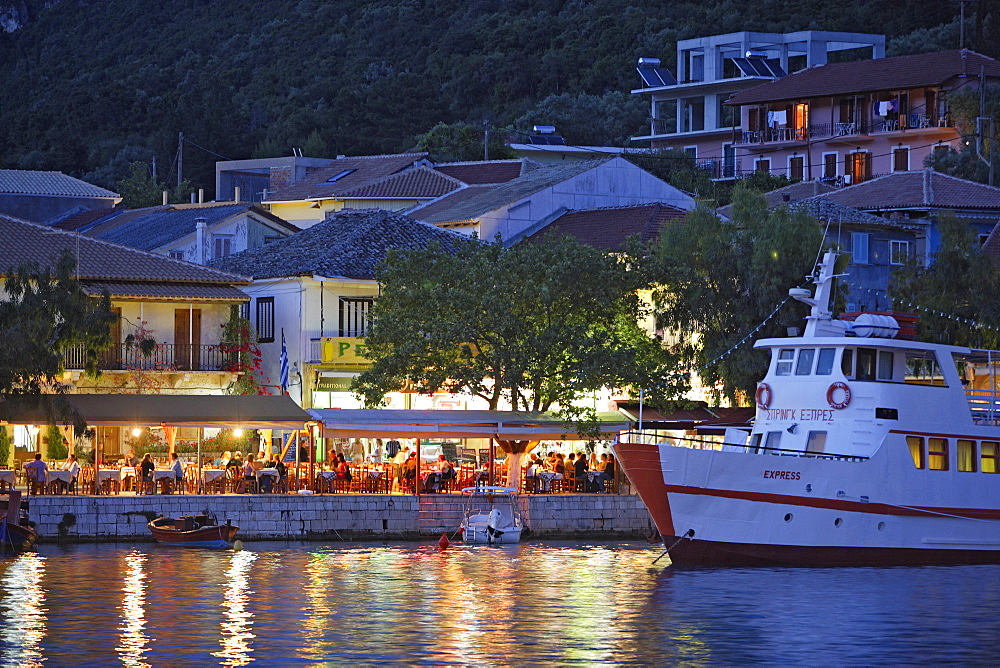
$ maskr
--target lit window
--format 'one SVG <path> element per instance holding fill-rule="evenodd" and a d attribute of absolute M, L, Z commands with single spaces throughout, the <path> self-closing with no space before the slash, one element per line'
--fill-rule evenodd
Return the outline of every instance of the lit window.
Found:
<path fill-rule="evenodd" d="M 956 457 L 957 455 L 957 470 L 961 472 L 976 472 L 976 463 L 975 442 L 971 440 L 959 439 L 957 442 Z"/>
<path fill-rule="evenodd" d="M 842 373 L 849 378 L 853 377 L 853 349 L 845 349 L 843 353 L 841 367 Z"/>
<path fill-rule="evenodd" d="M 928 438 L 928 468 L 932 470 L 948 471 L 948 440 L 941 438 Z"/>
<path fill-rule="evenodd" d="M 906 441 L 915 466 L 918 469 L 924 469 L 923 437 L 914 436 L 906 436 Z"/>
<path fill-rule="evenodd" d="M 980 470 L 984 473 L 996 473 L 1000 472 L 1000 442 L 984 441 L 980 445 Z"/>

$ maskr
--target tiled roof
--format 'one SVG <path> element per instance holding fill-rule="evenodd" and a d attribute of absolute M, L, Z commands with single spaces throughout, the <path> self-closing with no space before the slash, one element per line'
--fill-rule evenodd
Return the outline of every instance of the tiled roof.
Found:
<path fill-rule="evenodd" d="M 811 181 L 802 181 L 764 193 L 769 210 L 775 208 L 786 201 L 784 196 L 788 196 L 788 203 L 816 196 L 837 190 L 834 186 L 823 183 L 817 180 Z M 732 204 L 717 208 L 717 214 L 726 218 L 730 218 L 732 214 Z"/>
<path fill-rule="evenodd" d="M 835 223 L 852 224 L 881 227 L 901 227 L 900 221 L 884 218 L 867 213 L 851 207 L 833 202 L 823 197 L 816 197 L 787 203 L 791 210 L 804 210 L 819 221 Z"/>
<path fill-rule="evenodd" d="M 102 198 L 118 198 L 118 194 L 67 175 L 60 172 L 50 171 L 12 170 L 0 169 L 0 193 L 56 196 Z"/>
<path fill-rule="evenodd" d="M 465 202 L 497 188 L 500 184 L 485 184 L 481 185 L 472 185 L 452 192 L 436 200 L 420 206 L 408 213 L 413 217 L 420 220 L 429 220 Z"/>
<path fill-rule="evenodd" d="M 1000 62 L 967 50 L 965 60 L 961 50 L 884 58 L 844 63 L 832 63 L 806 69 L 768 83 L 734 94 L 726 103 L 739 105 L 812 98 L 875 91 L 888 91 L 940 85 L 964 73 L 971 77 L 978 76 L 982 66 L 987 76 L 1000 78 Z"/>
<path fill-rule="evenodd" d="M 241 252 L 210 262 L 212 266 L 250 276 L 256 279 L 306 275 L 313 275 L 370 280 L 374 279 L 376 267 L 390 249 L 414 249 L 425 248 L 436 242 L 447 248 L 454 244 L 466 241 L 466 237 L 422 223 L 400 214 L 378 209 L 342 210 L 323 221 L 292 236 L 271 243 L 264 247 Z"/>
<path fill-rule="evenodd" d="M 598 209 L 569 211 L 553 221 L 544 228 L 528 237 L 527 241 L 534 241 L 551 232 L 570 234 L 581 242 L 599 249 L 612 252 L 622 250 L 626 239 L 637 234 L 641 241 L 646 243 L 656 240 L 667 223 L 684 221 L 687 211 L 661 203 L 653 203 L 642 205 L 598 208 Z"/>
<path fill-rule="evenodd" d="M 151 284 L 166 283 L 180 283 L 230 286 L 248 284 L 246 278 L 217 270 L 56 229 L 0 216 L 0 273 L 18 267 L 21 263 L 32 261 L 44 267 L 53 266 L 63 251 L 68 250 L 77 257 L 79 277 L 83 280 L 113 283 L 132 282 Z"/>
<path fill-rule="evenodd" d="M 96 281 L 85 284 L 84 291 L 92 295 L 100 295 L 104 290 L 108 291 L 112 299 L 123 298 L 148 298 L 162 301 L 195 300 L 247 301 L 248 297 L 244 292 L 234 286 L 222 285 L 146 283 L 126 282 L 104 282 Z"/>
<path fill-rule="evenodd" d="M 991 231 L 986 241 L 981 248 L 981 252 L 992 260 L 995 267 L 1000 268 L 1000 222 Z"/>
<path fill-rule="evenodd" d="M 70 231 L 90 225 L 107 216 L 115 214 L 123 210 L 117 207 L 113 209 L 106 208 L 81 211 L 63 218 L 51 225 L 54 228 Z"/>
<path fill-rule="evenodd" d="M 438 202 L 413 210 L 410 215 L 425 222 L 437 224 L 473 220 L 484 214 L 520 200 L 544 189 L 595 168 L 604 163 L 615 158 L 610 158 L 575 162 L 550 166 L 544 166 L 531 170 L 517 178 L 495 187 L 484 187 L 475 195 L 453 202 L 451 206 L 443 207 Z"/>
<path fill-rule="evenodd" d="M 301 179 L 285 188 L 268 195 L 267 202 L 300 201 L 337 197 L 360 186 L 368 184 L 411 167 L 427 157 L 427 153 L 407 153 L 391 155 L 345 157 L 334 160 L 327 165 L 311 172 Z M 344 172 L 349 172 L 334 181 L 329 181 Z"/>
<path fill-rule="evenodd" d="M 427 167 L 422 166 L 384 177 L 377 181 L 356 187 L 338 195 L 343 199 L 425 199 L 436 198 L 460 188 L 463 184 L 456 179 Z"/>
<path fill-rule="evenodd" d="M 1000 210 L 1000 189 L 942 174 L 929 169 L 919 171 L 897 172 L 836 191 L 822 196 L 830 201 L 866 211 L 912 208 L 927 209 L 951 209 L 966 210 L 971 209 Z"/>
<path fill-rule="evenodd" d="M 525 165 L 523 160 L 499 160 L 495 161 L 440 163 L 435 165 L 433 169 L 450 176 L 464 183 L 472 185 L 505 183 L 522 175 Z"/>
<path fill-rule="evenodd" d="M 84 232 L 90 236 L 144 250 L 154 250 L 196 232 L 198 219 L 203 219 L 209 228 L 235 216 L 249 214 L 272 221 L 291 232 L 296 232 L 298 228 L 250 203 L 230 203 L 191 207 L 185 205 L 177 206 L 171 205 L 138 210 L 139 215 L 129 216 L 117 216 L 106 226 L 102 220 L 94 229 Z"/>

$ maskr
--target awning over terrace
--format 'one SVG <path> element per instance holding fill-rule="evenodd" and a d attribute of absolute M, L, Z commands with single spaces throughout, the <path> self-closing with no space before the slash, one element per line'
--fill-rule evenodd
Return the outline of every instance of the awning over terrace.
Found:
<path fill-rule="evenodd" d="M 589 437 L 570 430 L 559 417 L 547 413 L 507 411 L 469 410 L 400 410 L 378 409 L 309 409 L 309 413 L 323 424 L 323 437 L 330 438 L 374 437 L 389 438 L 492 438 L 505 441 L 524 440 L 581 440 Z M 601 434 L 606 438 L 630 428 L 631 422 L 618 412 L 598 413 Z"/>
<path fill-rule="evenodd" d="M 287 396 L 172 395 L 87 394 L 47 395 L 40 398 L 8 397 L 0 405 L 0 421 L 16 424 L 45 424 L 56 416 L 59 423 L 72 423 L 76 415 L 91 426 L 122 426 L 165 425 L 177 427 L 202 427 L 264 429 L 300 429 L 313 418 Z"/>

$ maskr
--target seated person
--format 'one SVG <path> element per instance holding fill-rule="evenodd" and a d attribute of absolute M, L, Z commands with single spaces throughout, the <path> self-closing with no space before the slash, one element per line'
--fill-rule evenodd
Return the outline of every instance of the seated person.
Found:
<path fill-rule="evenodd" d="M 129 467 L 134 468 L 139 465 L 140 461 L 138 457 L 135 454 L 134 450 L 130 449 L 125 456 L 123 461 L 123 465 Z"/>
<path fill-rule="evenodd" d="M 415 482 L 418 465 L 415 452 L 409 454 L 405 462 L 402 466 L 402 479 L 405 485 L 410 486 Z"/>
<path fill-rule="evenodd" d="M 30 462 L 24 465 L 29 484 L 29 491 L 32 487 L 32 484 L 44 486 L 46 478 L 47 467 L 46 463 L 42 461 L 40 453 L 36 453 L 34 459 Z"/>
<path fill-rule="evenodd" d="M 184 474 L 183 467 L 176 452 L 172 452 L 170 455 L 170 462 L 168 468 L 174 472 L 173 480 L 170 481 L 170 487 L 171 491 L 182 483 Z"/>
<path fill-rule="evenodd" d="M 343 453 L 338 453 L 337 458 L 337 463 L 336 467 L 337 479 L 340 480 L 351 481 L 352 479 L 351 473 L 345 457 Z"/>
<path fill-rule="evenodd" d="M 249 487 L 248 481 L 253 481 L 255 478 L 255 470 L 256 470 L 253 453 L 248 453 L 246 462 L 243 467 L 243 477 L 236 489 L 236 493 L 244 493 L 248 491 Z"/>
<path fill-rule="evenodd" d="M 66 462 L 63 464 L 62 469 L 71 472 L 72 477 L 70 482 L 68 483 L 62 480 L 58 481 L 60 487 L 63 492 L 65 492 L 77 482 L 77 478 L 80 470 L 80 466 L 75 455 L 70 453 Z"/>
<path fill-rule="evenodd" d="M 589 491 L 596 493 L 603 493 L 606 480 L 613 480 L 615 472 L 615 463 L 613 457 L 608 454 L 602 454 L 601 457 L 600 469 L 591 482 Z"/>
<path fill-rule="evenodd" d="M 440 454 L 436 463 L 436 467 L 438 475 L 437 480 L 437 491 L 440 491 L 444 482 L 453 481 L 457 478 L 457 474 L 453 465 L 446 457 L 444 454 Z"/>
<path fill-rule="evenodd" d="M 152 471 L 155 470 L 155 465 L 149 453 L 145 453 L 139 465 L 139 467 L 143 484 L 150 493 L 153 491 L 152 484 Z"/>

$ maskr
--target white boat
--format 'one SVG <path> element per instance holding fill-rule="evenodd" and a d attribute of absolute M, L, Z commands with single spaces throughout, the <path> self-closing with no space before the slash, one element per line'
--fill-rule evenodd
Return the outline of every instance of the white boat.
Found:
<path fill-rule="evenodd" d="M 518 493 L 514 488 L 499 486 L 464 487 L 461 493 L 467 497 L 464 518 L 461 525 L 463 540 L 468 543 L 497 544 L 509 544 L 519 542 L 522 530 L 522 521 L 517 507 Z"/>
<path fill-rule="evenodd" d="M 649 511 L 675 564 L 904 565 L 962 563 L 1000 563 L 1000 395 L 997 374 L 1000 352 L 894 338 L 898 327 L 893 317 L 862 315 L 853 322 L 834 320 L 828 307 L 833 290 L 835 253 L 827 253 L 817 270 L 815 297 L 798 288 L 789 295 L 812 306 L 803 336 L 759 340 L 754 347 L 771 351 L 768 373 L 756 391 L 757 412 L 752 429 L 721 445 L 671 440 L 639 431 L 622 434 L 613 449 Z"/>

